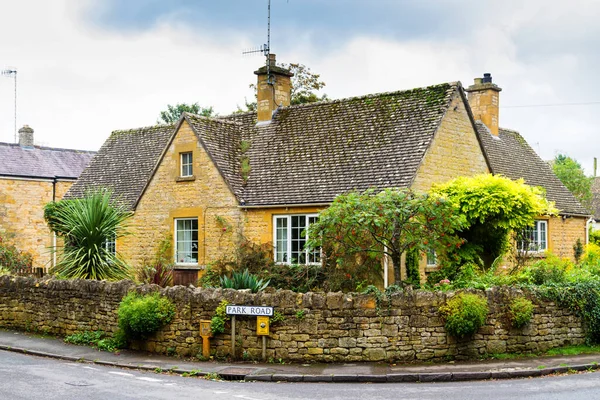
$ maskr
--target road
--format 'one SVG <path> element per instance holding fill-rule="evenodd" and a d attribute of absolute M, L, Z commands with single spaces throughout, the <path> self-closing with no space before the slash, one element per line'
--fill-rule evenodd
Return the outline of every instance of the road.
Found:
<path fill-rule="evenodd" d="M 363 400 L 378 399 L 442 399 L 446 400 L 465 399 L 525 399 L 529 400 L 600 399 L 600 372 L 518 380 L 423 384 L 333 384 L 238 382 L 212 381 L 203 379 L 128 370 L 42 358 L 4 351 L 0 351 L 0 399 L 13 400 L 29 399 L 60 400 L 124 399 L 208 399 L 215 400 L 236 399 L 276 400 L 291 399 L 359 399 Z"/>

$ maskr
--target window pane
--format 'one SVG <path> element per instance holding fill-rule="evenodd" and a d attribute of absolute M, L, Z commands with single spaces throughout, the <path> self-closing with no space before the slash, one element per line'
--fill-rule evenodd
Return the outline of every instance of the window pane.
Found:
<path fill-rule="evenodd" d="M 308 263 L 320 263 L 321 261 L 321 249 L 314 249 L 313 251 L 309 252 L 308 253 Z M 308 228 L 312 224 L 316 222 L 317 222 L 318 218 L 319 217 L 313 216 L 309 217 L 308 218 Z M 308 233 L 306 238 L 307 240 L 308 238 Z"/>
<path fill-rule="evenodd" d="M 287 248 L 288 240 L 288 221 L 287 217 L 277 217 L 276 220 L 276 241 L 275 245 L 276 249 L 276 254 L 275 261 L 277 262 L 284 263 L 288 262 Z"/>
<path fill-rule="evenodd" d="M 437 258 L 436 253 L 434 249 L 428 249 L 427 254 L 427 265 L 429 266 L 433 266 L 437 265 Z"/>
<path fill-rule="evenodd" d="M 176 222 L 176 262 L 181 263 L 198 263 L 198 219 L 178 219 Z"/>
<path fill-rule="evenodd" d="M 303 232 L 306 228 L 306 216 L 303 215 L 291 216 L 291 263 L 298 264 L 306 264 L 306 255 L 304 251 L 305 242 L 306 242 Z"/>
<path fill-rule="evenodd" d="M 544 221 L 539 221 L 539 250 L 546 250 L 547 248 L 547 241 L 546 222 Z"/>
<path fill-rule="evenodd" d="M 187 152 L 185 153 L 181 153 L 180 161 L 181 167 L 181 176 L 192 176 L 193 173 L 192 168 L 193 163 L 192 160 L 192 152 Z"/>

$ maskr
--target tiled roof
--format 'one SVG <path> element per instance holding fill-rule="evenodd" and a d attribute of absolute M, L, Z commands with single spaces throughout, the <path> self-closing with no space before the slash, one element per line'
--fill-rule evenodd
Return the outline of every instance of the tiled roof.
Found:
<path fill-rule="evenodd" d="M 56 177 L 76 179 L 94 156 L 94 152 L 36 146 L 28 147 L 23 147 L 18 144 L 4 143 L 0 143 L 0 176 L 13 176 L 43 178 L 52 178 Z"/>
<path fill-rule="evenodd" d="M 458 83 L 409 90 L 282 108 L 268 125 L 256 126 L 256 113 L 248 113 L 210 119 L 185 113 L 184 118 L 192 127 L 215 164 L 240 202 L 246 205 L 273 205 L 318 203 L 331 202 L 337 195 L 354 189 L 363 190 L 372 187 L 409 187 L 423 156 L 454 94 L 460 89 Z M 66 197 L 80 197 L 88 188 L 103 187 L 110 188 L 126 207 L 134 209 L 167 144 L 175 127 L 169 125 L 113 133 L 69 192 Z M 246 181 L 242 176 L 241 161 L 244 157 L 249 161 L 250 171 Z"/>
<path fill-rule="evenodd" d="M 489 161 L 492 172 L 513 179 L 523 178 L 528 185 L 539 186 L 545 189 L 547 199 L 554 202 L 561 214 L 588 215 L 589 213 L 555 175 L 548 164 L 539 157 L 518 132 L 500 128 L 498 137 L 493 136 L 484 124 L 478 121 L 476 123 L 477 131 Z"/>
<path fill-rule="evenodd" d="M 174 131 L 174 125 L 161 125 L 157 126 L 113 132 L 81 175 L 64 197 L 71 198 L 82 197 L 87 191 L 97 188 L 106 188 L 112 191 L 116 200 L 129 209 L 133 209 L 146 186 L 160 157 L 167 145 Z"/>
<path fill-rule="evenodd" d="M 371 187 L 408 187 L 412 183 L 418 167 L 449 104 L 451 97 L 459 90 L 459 84 L 455 83 L 332 101 L 287 107 L 278 111 L 272 122 L 265 125 L 255 126 L 255 114 L 246 114 L 229 117 L 244 124 L 243 138 L 250 143 L 248 154 L 251 170 L 242 198 L 246 205 L 265 205 L 327 203 L 332 201 L 336 195 L 353 190 L 364 190 Z"/>

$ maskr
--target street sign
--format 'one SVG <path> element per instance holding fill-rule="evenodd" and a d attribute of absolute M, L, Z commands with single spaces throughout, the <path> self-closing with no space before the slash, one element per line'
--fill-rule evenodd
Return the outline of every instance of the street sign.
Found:
<path fill-rule="evenodd" d="M 232 305 L 226 305 L 226 315 L 235 315 L 258 316 L 273 316 L 273 307 L 265 306 L 254 306 Z"/>

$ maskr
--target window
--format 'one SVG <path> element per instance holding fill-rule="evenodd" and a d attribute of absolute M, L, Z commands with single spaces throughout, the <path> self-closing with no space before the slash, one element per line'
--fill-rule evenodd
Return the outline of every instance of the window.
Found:
<path fill-rule="evenodd" d="M 537 220 L 531 228 L 527 228 L 521 233 L 521 237 L 519 241 L 518 246 L 519 251 L 539 252 L 547 250 L 547 221 L 543 220 Z"/>
<path fill-rule="evenodd" d="M 180 153 L 180 165 L 181 169 L 180 174 L 181 177 L 191 177 L 193 174 L 193 161 L 192 152 L 187 152 L 183 153 Z"/>
<path fill-rule="evenodd" d="M 110 253 L 114 255 L 116 254 L 116 235 L 113 234 L 112 237 L 108 238 L 105 242 L 105 249 Z"/>
<path fill-rule="evenodd" d="M 198 218 L 184 218 L 182 219 L 175 219 L 175 262 L 178 264 L 198 264 Z"/>
<path fill-rule="evenodd" d="M 274 216 L 274 226 L 275 262 L 287 264 L 317 264 L 321 262 L 321 257 L 320 250 L 316 250 L 309 252 L 305 247 L 307 239 L 307 232 L 308 228 L 312 223 L 316 222 L 318 217 L 315 213 L 308 215 L 300 215 Z"/>
<path fill-rule="evenodd" d="M 427 264 L 425 264 L 429 267 L 432 267 L 437 266 L 437 256 L 435 250 L 430 248 L 430 249 L 427 250 Z"/>

